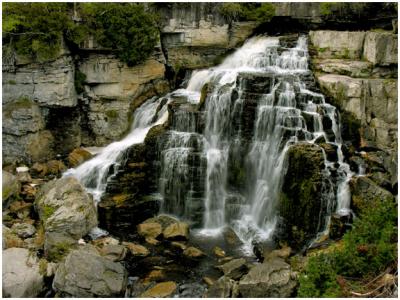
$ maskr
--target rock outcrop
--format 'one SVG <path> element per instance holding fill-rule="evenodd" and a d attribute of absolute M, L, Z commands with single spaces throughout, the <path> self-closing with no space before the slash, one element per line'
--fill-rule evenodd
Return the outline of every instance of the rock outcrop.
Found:
<path fill-rule="evenodd" d="M 86 192 L 81 184 L 74 177 L 66 177 L 61 179 L 49 182 L 43 186 L 37 195 L 35 205 L 45 230 L 45 254 L 51 259 L 58 260 L 68 252 L 69 248 L 85 235 L 93 228 L 97 225 L 97 215 L 93 200 Z"/>
<path fill-rule="evenodd" d="M 40 273 L 39 261 L 37 257 L 30 253 L 28 249 L 18 248 L 10 248 L 2 252 L 2 291 L 4 297 L 18 298 L 22 297 L 25 298 L 38 297 L 44 289 L 44 279 L 43 274 Z"/>
<path fill-rule="evenodd" d="M 392 187 L 396 186 L 397 180 L 398 125 L 398 96 L 397 67 L 398 39 L 397 34 L 386 31 L 346 32 L 330 31 L 315 31 L 310 33 L 310 39 L 313 49 L 312 65 L 316 73 L 316 79 L 322 91 L 327 95 L 327 99 L 338 107 L 342 114 L 342 136 L 345 142 L 354 147 L 368 152 L 368 156 L 382 157 L 380 172 L 388 173 Z M 367 172 L 373 171 L 373 162 L 364 157 L 356 156 L 351 161 L 359 160 L 359 164 L 367 166 Z M 357 168 L 353 169 L 358 172 Z"/>
<path fill-rule="evenodd" d="M 283 180 L 281 193 L 278 206 L 278 214 L 280 219 L 278 225 L 275 235 L 278 240 L 287 242 L 292 247 L 298 249 L 305 245 L 305 243 L 322 229 L 324 216 L 328 213 L 327 208 L 329 204 L 324 202 L 327 200 L 324 194 L 324 180 L 323 171 L 325 167 L 323 151 L 319 146 L 306 143 L 299 143 L 290 147 L 286 154 L 287 164 L 287 170 Z"/>
<path fill-rule="evenodd" d="M 362 136 L 364 144 L 372 143 L 377 147 L 385 149 L 397 149 L 397 42 L 397 34 L 382 32 L 363 32 L 311 31 L 310 40 L 316 54 L 317 59 L 313 60 L 315 70 L 322 73 L 316 73 L 316 78 L 322 89 L 335 103 L 342 110 L 351 113 L 363 125 Z"/>
<path fill-rule="evenodd" d="M 16 177 L 12 174 L 6 171 L 2 170 L 2 202 L 4 206 L 6 204 L 9 199 L 10 201 L 12 197 L 18 196 L 19 192 L 20 192 L 21 186 Z"/>
<path fill-rule="evenodd" d="M 238 288 L 241 296 L 247 298 L 257 298 L 261 297 L 266 298 L 286 298 L 291 297 L 297 284 L 295 280 L 295 277 L 289 265 L 279 258 L 275 258 L 255 266 L 250 269 L 249 273 L 242 278 L 239 283 Z"/>
<path fill-rule="evenodd" d="M 53 288 L 63 296 L 70 297 L 80 297 L 84 298 L 91 297 L 122 297 L 127 283 L 127 272 L 121 264 L 100 256 L 96 249 L 91 246 L 83 246 L 76 250 L 71 251 L 64 261 L 58 267 L 53 283 Z"/>

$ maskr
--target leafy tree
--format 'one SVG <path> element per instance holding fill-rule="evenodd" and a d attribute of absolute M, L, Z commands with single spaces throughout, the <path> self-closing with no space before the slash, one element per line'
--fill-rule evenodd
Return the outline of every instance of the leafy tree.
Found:
<path fill-rule="evenodd" d="M 18 54 L 27 55 L 38 61 L 43 61 L 56 58 L 60 50 L 62 39 L 71 44 L 79 46 L 89 35 L 93 35 L 102 46 L 117 50 L 116 55 L 130 66 L 143 62 L 151 53 L 158 40 L 158 31 L 155 20 L 155 16 L 145 11 L 143 4 L 131 3 L 81 3 L 77 4 L 69 3 L 3 3 L 3 44 L 12 44 L 16 50 Z M 80 16 L 75 21 L 73 16 Z"/>
<path fill-rule="evenodd" d="M 271 3 L 223 3 L 219 8 L 220 13 L 226 20 L 230 22 L 235 21 L 256 21 L 262 23 L 270 21 L 275 14 L 275 6 Z"/>
<path fill-rule="evenodd" d="M 145 60 L 151 53 L 158 40 L 158 30 L 156 25 L 154 16 L 144 10 L 143 4 L 129 3 L 86 3 L 82 5 L 82 17 L 87 27 L 91 28 L 93 33 L 99 44 L 118 50 L 117 54 L 119 58 L 130 66 L 137 64 Z"/>
<path fill-rule="evenodd" d="M 64 30 L 69 27 L 74 25 L 68 14 L 68 3 L 3 3 L 3 44 L 11 43 L 15 46 L 17 53 L 30 56 L 38 61 L 42 61 L 50 59 L 54 57 L 59 53 Z"/>

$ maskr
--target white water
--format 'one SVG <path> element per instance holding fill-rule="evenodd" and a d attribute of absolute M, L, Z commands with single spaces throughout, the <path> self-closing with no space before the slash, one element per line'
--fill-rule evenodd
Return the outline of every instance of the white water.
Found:
<path fill-rule="evenodd" d="M 308 65 L 307 40 L 302 36 L 294 48 L 279 51 L 279 38 L 256 37 L 249 40 L 244 45 L 217 67 L 193 72 L 186 89 L 180 89 L 166 96 L 171 104 L 177 99 L 184 102 L 183 109 L 174 114 L 168 137 L 160 152 L 161 169 L 159 183 L 160 192 L 163 197 L 162 211 L 190 220 L 201 217 L 201 234 L 219 234 L 225 226 L 231 226 L 243 242 L 245 252 L 250 253 L 253 240 L 261 241 L 271 238 L 277 222 L 276 206 L 285 170 L 285 154 L 290 145 L 299 141 L 313 143 L 321 138 L 337 147 L 339 180 L 334 192 L 332 182 L 328 181 L 334 162 L 326 161 L 323 173 L 327 180 L 324 190 L 324 199 L 327 203 L 327 211 L 321 211 L 319 230 L 325 230 L 329 221 L 329 213 L 334 206 L 338 213 L 348 214 L 350 203 L 350 195 L 348 183 L 352 175 L 349 166 L 344 162 L 341 148 L 340 125 L 335 107 L 325 103 L 324 96 L 307 89 L 301 76 L 309 74 Z M 94 196 L 98 202 L 106 188 L 107 180 L 123 162 L 126 149 L 136 143 L 141 143 L 152 126 L 165 122 L 168 118 L 167 105 L 163 106 L 156 118 L 154 117 L 162 99 L 150 99 L 135 112 L 131 132 L 122 140 L 108 145 L 97 156 L 75 169 L 68 170 L 65 175 L 72 175 L 78 178 Z M 273 79 L 257 101 L 256 116 L 251 142 L 244 160 L 247 171 L 247 193 L 241 193 L 228 187 L 229 163 L 230 155 L 241 147 L 243 126 L 238 120 L 242 117 L 246 91 L 246 81 L 240 78 L 244 73 Z M 205 124 L 204 133 L 197 128 L 199 116 L 193 112 L 200 99 L 200 92 L 205 83 L 210 83 L 211 88 L 204 111 Z M 331 134 L 327 133 L 322 121 L 325 116 L 331 120 Z M 306 124 L 305 116 L 311 117 L 312 124 Z"/>
<path fill-rule="evenodd" d="M 127 136 L 120 141 L 114 142 L 105 147 L 93 158 L 77 167 L 76 169 L 70 169 L 65 172 L 63 176 L 74 176 L 80 181 L 93 196 L 96 202 L 100 201 L 106 187 L 108 178 L 116 172 L 110 172 L 112 167 L 116 170 L 123 160 L 125 151 L 131 146 L 135 144 L 142 143 L 151 127 L 165 122 L 168 117 L 168 113 L 166 109 L 166 105 L 159 111 L 157 120 L 152 122 L 163 98 L 157 99 L 154 98 L 149 100 L 136 110 L 133 117 L 134 119 L 131 129 Z"/>
<path fill-rule="evenodd" d="M 268 240 L 273 234 L 277 221 L 276 206 L 282 182 L 285 154 L 290 145 L 300 140 L 312 143 L 322 136 L 328 142 L 337 146 L 339 168 L 338 173 L 341 178 L 335 196 L 329 179 L 330 173 L 328 167 L 334 164 L 326 160 L 326 167 L 323 172 L 328 182 L 324 188 L 327 211 L 334 207 L 333 199 L 337 199 L 336 212 L 344 214 L 348 213 L 350 203 L 349 180 L 352 175 L 348 165 L 344 163 L 341 148 L 340 128 L 336 118 L 336 109 L 325 102 L 323 95 L 307 90 L 299 75 L 308 74 L 307 40 L 303 37 L 299 39 L 296 47 L 278 53 L 279 38 L 253 38 L 215 69 L 197 71 L 193 74 L 188 85 L 188 90 L 199 91 L 205 83 L 212 82 L 213 90 L 206 103 L 206 126 L 204 134 L 206 141 L 204 150 L 207 160 L 205 205 L 203 234 L 218 234 L 225 225 L 231 225 L 243 242 L 245 252 L 251 252 L 253 240 Z M 238 76 L 243 73 L 274 74 L 277 78 L 271 83 L 270 90 L 258 102 L 256 118 L 251 146 L 246 158 L 247 167 L 250 171 L 249 193 L 235 215 L 230 214 L 227 209 L 227 197 L 231 194 L 227 189 L 228 156 L 236 140 L 231 134 L 233 118 L 235 107 L 241 105 L 241 96 L 232 104 L 232 93 L 234 89 L 241 91 L 241 87 L 237 85 Z M 323 130 L 321 109 L 331 120 L 334 140 L 330 139 Z M 326 212 L 320 211 L 320 230 L 325 229 L 329 221 L 329 216 L 325 217 Z M 302 113 L 309 113 L 313 119 L 313 129 L 307 129 Z M 309 100 L 304 103 L 297 103 L 296 91 L 308 96 Z"/>

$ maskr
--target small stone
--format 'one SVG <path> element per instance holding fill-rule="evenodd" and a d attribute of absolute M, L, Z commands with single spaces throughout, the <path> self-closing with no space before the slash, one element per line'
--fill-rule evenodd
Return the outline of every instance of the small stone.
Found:
<path fill-rule="evenodd" d="M 139 234 L 140 235 L 146 238 L 148 237 L 153 238 L 157 238 L 162 232 L 162 228 L 160 224 L 158 223 L 142 223 L 136 226 Z"/>
<path fill-rule="evenodd" d="M 175 248 L 177 248 L 183 251 L 184 250 L 188 247 L 183 243 L 181 242 L 172 241 L 174 242 L 171 242 L 171 246 Z"/>
<path fill-rule="evenodd" d="M 87 243 L 83 240 L 85 239 L 82 239 L 82 238 L 78 240 L 78 244 L 80 245 L 84 245 Z"/>
<path fill-rule="evenodd" d="M 102 247 L 106 245 L 119 245 L 119 240 L 116 239 L 112 237 L 108 236 L 109 237 L 100 238 L 93 241 L 92 242 L 93 244 L 97 246 Z"/>
<path fill-rule="evenodd" d="M 177 223 L 173 223 L 164 229 L 163 234 L 164 238 L 171 240 L 188 240 L 189 234 L 189 225 L 185 223 L 181 222 Z"/>
<path fill-rule="evenodd" d="M 43 163 L 36 163 L 32 166 L 31 170 L 34 176 L 35 175 L 40 175 L 38 176 L 43 177 L 47 175 L 48 171 L 47 165 Z"/>
<path fill-rule="evenodd" d="M 63 162 L 58 160 L 52 160 L 48 162 L 47 163 L 47 170 L 49 174 L 57 175 L 67 170 L 67 169 Z"/>
<path fill-rule="evenodd" d="M 214 280 L 209 277 L 203 277 L 203 281 L 209 286 L 213 285 L 214 284 Z"/>
<path fill-rule="evenodd" d="M 277 257 L 281 258 L 286 259 L 290 256 L 291 252 L 291 248 L 287 246 L 284 247 L 280 249 L 277 249 L 272 251 L 266 255 L 265 256 L 266 260 L 271 259 Z"/>
<path fill-rule="evenodd" d="M 230 256 L 226 257 L 225 257 L 218 259 L 219 264 L 220 263 L 224 263 L 230 261 L 234 259 L 234 257 Z"/>
<path fill-rule="evenodd" d="M 74 168 L 79 165 L 85 161 L 89 159 L 93 156 L 90 152 L 82 148 L 76 148 L 78 149 L 74 149 L 68 156 L 68 162 L 70 166 Z"/>
<path fill-rule="evenodd" d="M 152 270 L 145 278 L 143 281 L 145 282 L 143 283 L 148 283 L 152 281 L 157 281 L 161 279 L 165 276 L 163 271 L 161 270 Z"/>
<path fill-rule="evenodd" d="M 28 172 L 29 170 L 29 168 L 25 166 L 20 166 L 22 167 L 17 167 L 16 170 L 17 173 Z"/>
<path fill-rule="evenodd" d="M 36 230 L 34 226 L 29 224 L 23 223 L 15 223 L 11 228 L 11 230 L 21 238 L 26 239 L 24 238 L 28 238 L 32 236 L 36 233 Z"/>
<path fill-rule="evenodd" d="M 169 282 L 162 282 L 157 284 L 140 295 L 140 297 L 147 298 L 162 298 L 169 297 L 175 292 L 177 288 L 176 283 L 172 281 L 167 281 Z"/>
<path fill-rule="evenodd" d="M 225 276 L 237 280 L 247 272 L 248 268 L 246 264 L 246 260 L 244 258 L 240 258 L 238 259 L 234 259 L 229 262 L 222 265 L 216 267 L 219 269 L 223 272 Z"/>
<path fill-rule="evenodd" d="M 150 237 L 146 237 L 148 238 L 145 238 L 146 243 L 147 243 L 154 246 L 160 244 L 160 240 L 159 242 L 157 239 Z"/>
<path fill-rule="evenodd" d="M 224 250 L 217 246 L 213 249 L 214 254 L 218 257 L 225 257 L 226 254 Z"/>
<path fill-rule="evenodd" d="M 122 245 L 104 245 L 104 247 L 100 249 L 100 253 L 105 257 L 113 261 L 121 261 L 125 258 L 126 254 L 126 248 Z"/>
<path fill-rule="evenodd" d="M 20 172 L 18 173 L 17 174 L 17 180 L 22 183 L 29 183 L 33 180 L 32 179 L 29 173 L 27 172 Z"/>
<path fill-rule="evenodd" d="M 199 258 L 205 256 L 205 254 L 200 250 L 194 247 L 188 247 L 188 248 L 184 250 L 183 254 L 187 257 L 192 258 Z"/>
<path fill-rule="evenodd" d="M 150 253 L 150 251 L 145 247 L 141 245 L 133 243 L 128 242 L 124 242 L 123 245 L 125 245 L 129 250 L 133 256 L 148 256 Z"/>

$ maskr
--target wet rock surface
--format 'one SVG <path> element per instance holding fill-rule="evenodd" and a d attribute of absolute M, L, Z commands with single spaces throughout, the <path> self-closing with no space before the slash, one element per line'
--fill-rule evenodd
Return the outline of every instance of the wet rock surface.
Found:
<path fill-rule="evenodd" d="M 95 248 L 88 246 L 84 246 L 71 252 L 59 266 L 54 278 L 53 287 L 56 291 L 67 297 L 115 297 L 122 296 L 126 286 L 126 271 L 120 263 L 110 261 L 108 258 L 101 257 Z"/>
<path fill-rule="evenodd" d="M 294 248 L 300 248 L 319 231 L 319 227 L 322 221 L 319 216 L 327 214 L 327 203 L 322 203 L 324 179 L 322 172 L 325 167 L 323 152 L 321 148 L 316 145 L 300 143 L 290 147 L 287 153 L 287 170 L 283 180 L 282 191 L 280 196 L 279 211 L 280 221 L 275 235 L 278 240 L 284 241 Z"/>

